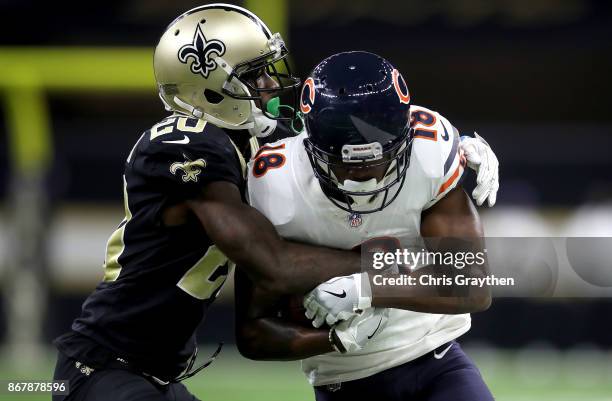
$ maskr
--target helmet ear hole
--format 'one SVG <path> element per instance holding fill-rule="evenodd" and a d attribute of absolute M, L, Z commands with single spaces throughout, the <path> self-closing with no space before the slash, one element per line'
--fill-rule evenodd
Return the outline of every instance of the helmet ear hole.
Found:
<path fill-rule="evenodd" d="M 212 104 L 217 104 L 221 102 L 224 98 L 224 96 L 215 91 L 212 90 L 207 88 L 204 92 L 204 95 L 207 101 Z"/>

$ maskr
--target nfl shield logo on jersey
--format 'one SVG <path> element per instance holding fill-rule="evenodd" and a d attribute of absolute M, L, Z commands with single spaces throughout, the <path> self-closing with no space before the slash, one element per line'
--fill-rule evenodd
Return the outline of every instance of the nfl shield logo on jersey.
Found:
<path fill-rule="evenodd" d="M 361 214 L 357 213 L 353 213 L 349 215 L 348 219 L 350 227 L 354 228 L 359 227 L 362 223 L 363 222 Z"/>

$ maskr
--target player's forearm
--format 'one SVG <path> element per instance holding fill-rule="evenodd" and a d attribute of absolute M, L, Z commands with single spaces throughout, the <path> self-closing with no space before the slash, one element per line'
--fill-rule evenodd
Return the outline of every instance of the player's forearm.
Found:
<path fill-rule="evenodd" d="M 459 286 L 454 277 L 461 275 L 470 278 L 486 278 L 488 274 L 488 265 L 485 257 L 484 262 L 467 263 L 460 268 L 452 265 L 432 265 L 421 268 L 407 275 L 406 285 L 395 285 L 383 280 L 384 276 L 371 283 L 373 297 L 372 304 L 376 306 L 390 307 L 428 313 L 458 314 L 486 310 L 491 302 L 490 289 L 486 286 Z M 457 187 L 451 191 L 435 205 L 422 214 L 421 223 L 421 234 L 428 250 L 446 254 L 484 254 L 484 232 L 477 212 L 463 188 Z M 400 278 L 397 274 L 394 278 Z"/>
<path fill-rule="evenodd" d="M 360 255 L 357 253 L 307 245 L 283 240 L 268 219 L 255 209 L 243 203 L 236 186 L 223 182 L 216 182 L 206 185 L 201 198 L 188 203 L 200 220 L 208 235 L 219 249 L 231 260 L 242 267 L 251 280 L 258 286 L 274 294 L 288 294 L 303 293 L 313 288 L 320 283 L 336 276 L 351 274 L 360 270 Z"/>
<path fill-rule="evenodd" d="M 296 360 L 331 351 L 332 348 L 328 340 L 328 332 L 307 326 L 298 325 L 286 319 L 278 319 L 279 306 L 285 304 L 290 305 L 290 301 L 285 297 L 280 297 L 254 285 L 253 281 L 248 278 L 244 269 L 237 267 L 235 278 L 236 314 L 236 337 L 239 350 L 246 358 L 261 360 Z"/>
<path fill-rule="evenodd" d="M 271 293 L 279 295 L 302 294 L 310 290 L 319 284 L 333 277 L 348 275 L 358 272 L 361 268 L 360 253 L 347 251 L 283 240 L 279 237 L 274 228 L 260 213 L 253 209 L 253 214 L 258 215 L 251 220 L 260 222 L 258 234 L 247 234 L 246 230 L 242 236 L 243 240 L 235 243 L 243 248 L 233 253 L 240 259 L 238 263 L 246 268 L 246 272 L 256 285 Z"/>
<path fill-rule="evenodd" d="M 328 330 L 303 327 L 286 321 L 274 318 L 260 318 L 246 322 L 237 328 L 237 343 L 239 351 L 244 357 L 255 360 L 298 360 L 333 351 L 329 338 Z"/>
<path fill-rule="evenodd" d="M 360 254 L 356 252 L 338 250 L 283 240 L 278 236 L 260 232 L 259 236 L 244 235 L 240 236 L 236 235 L 234 244 L 237 249 L 231 249 L 225 254 L 238 265 L 240 265 L 255 285 L 272 294 L 280 295 L 297 294 L 303 294 L 330 278 L 352 274 L 359 271 L 361 267 Z"/>
<path fill-rule="evenodd" d="M 280 260 L 286 260 L 284 271 L 286 279 L 282 283 L 278 283 L 282 286 L 281 292 L 288 294 L 294 294 L 305 293 L 318 285 L 334 277 L 344 276 L 359 272 L 361 268 L 361 264 L 360 253 L 308 245 L 294 242 L 286 241 L 281 252 Z"/>

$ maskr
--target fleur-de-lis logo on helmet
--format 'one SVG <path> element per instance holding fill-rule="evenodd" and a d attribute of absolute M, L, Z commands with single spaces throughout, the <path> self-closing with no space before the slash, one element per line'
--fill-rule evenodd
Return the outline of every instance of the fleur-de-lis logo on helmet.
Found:
<path fill-rule="evenodd" d="M 198 180 L 198 176 L 206 166 L 206 161 L 201 158 L 193 161 L 187 160 L 184 162 L 177 162 L 173 163 L 170 167 L 170 172 L 174 175 L 176 175 L 177 171 L 180 170 L 184 173 L 181 177 L 184 183 L 190 181 L 197 182 Z"/>
<path fill-rule="evenodd" d="M 214 53 L 221 57 L 225 52 L 225 44 L 219 40 L 213 39 L 207 41 L 199 25 L 198 24 L 192 43 L 184 45 L 179 49 L 178 56 L 179 60 L 184 64 L 188 63 L 189 58 L 193 58 L 190 68 L 191 72 L 195 74 L 201 74 L 204 78 L 208 78 L 209 73 L 217 68 L 217 62 L 210 57 Z"/>

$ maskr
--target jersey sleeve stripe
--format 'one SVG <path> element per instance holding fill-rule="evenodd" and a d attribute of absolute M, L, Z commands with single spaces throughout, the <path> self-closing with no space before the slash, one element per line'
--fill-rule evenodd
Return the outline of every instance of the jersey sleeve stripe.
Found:
<path fill-rule="evenodd" d="M 459 143 L 459 134 L 458 136 L 454 129 L 453 132 L 453 142 L 451 150 L 444 165 L 444 175 L 446 175 L 449 171 L 457 154 L 457 151 Z M 449 134 L 444 123 L 442 123 L 443 127 L 444 127 L 445 133 Z"/>
<path fill-rule="evenodd" d="M 445 192 L 457 179 L 460 175 L 463 166 L 460 162 L 459 164 L 449 179 L 442 184 L 438 192 L 438 196 L 439 195 Z"/>

